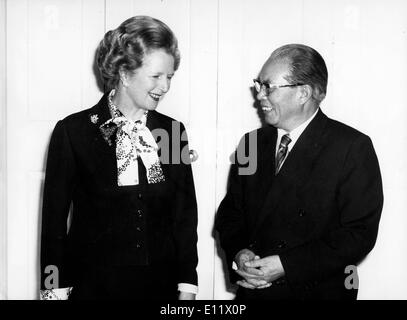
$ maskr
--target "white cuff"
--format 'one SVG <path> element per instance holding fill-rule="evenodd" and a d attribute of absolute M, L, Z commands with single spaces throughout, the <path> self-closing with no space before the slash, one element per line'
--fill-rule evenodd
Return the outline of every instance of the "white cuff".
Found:
<path fill-rule="evenodd" d="M 190 284 L 186 283 L 179 283 L 178 286 L 178 291 L 183 292 L 191 293 L 196 294 L 198 293 L 198 287 L 195 285 Z"/>
<path fill-rule="evenodd" d="M 68 300 L 69 295 L 71 294 L 72 288 L 73 287 L 69 287 L 65 288 L 61 288 L 44 290 L 40 290 L 40 300 Z"/>

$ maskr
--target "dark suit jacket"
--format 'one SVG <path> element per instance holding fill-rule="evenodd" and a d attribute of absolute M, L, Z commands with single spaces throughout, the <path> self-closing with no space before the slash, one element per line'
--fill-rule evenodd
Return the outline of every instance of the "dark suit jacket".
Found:
<path fill-rule="evenodd" d="M 241 297 L 319 299 L 328 298 L 356 298 L 357 291 L 347 290 L 344 286 L 346 265 L 355 265 L 368 254 L 375 244 L 383 202 L 382 183 L 377 157 L 369 137 L 341 123 L 328 118 L 320 110 L 304 131 L 287 157 L 278 175 L 274 175 L 275 152 L 277 131 L 274 127 L 266 127 L 251 133 L 257 135 L 257 158 L 252 155 L 251 160 L 257 161 L 257 171 L 252 175 L 239 175 L 237 170 L 245 165 L 237 163 L 232 166 L 228 191 L 218 210 L 216 222 L 216 227 L 219 232 L 220 242 L 226 253 L 229 267 L 237 251 L 248 247 L 261 257 L 279 255 L 286 274 L 282 282 L 263 290 L 246 290 L 239 288 Z M 249 134 L 246 134 L 239 147 L 249 149 Z"/>
<path fill-rule="evenodd" d="M 136 186 L 118 186 L 115 138 L 114 133 L 111 146 L 105 141 L 99 129 L 100 125 L 111 118 L 107 104 L 106 94 L 94 107 L 72 115 L 57 123 L 50 141 L 45 181 L 43 203 L 41 257 L 41 288 L 44 289 L 44 282 L 48 274 L 44 272 L 47 265 L 54 265 L 58 267 L 59 275 L 59 287 L 73 286 L 84 268 L 90 269 L 103 266 L 152 266 L 162 272 L 155 277 L 171 277 L 170 282 L 197 284 L 196 264 L 198 259 L 196 247 L 197 207 L 191 166 L 180 161 L 180 153 L 187 155 L 189 151 L 182 124 L 155 111 L 149 111 L 147 125 L 157 140 L 162 131 L 154 132 L 153 129 L 163 129 L 171 135 L 169 148 L 158 151 L 166 181 L 154 184 L 141 183 Z M 67 219 L 72 204 L 71 225 L 67 233 Z M 141 181 L 146 169 L 139 165 Z"/>

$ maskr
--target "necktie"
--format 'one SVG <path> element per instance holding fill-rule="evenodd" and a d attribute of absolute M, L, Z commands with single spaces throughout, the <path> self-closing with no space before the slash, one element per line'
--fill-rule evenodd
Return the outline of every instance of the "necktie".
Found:
<path fill-rule="evenodd" d="M 281 140 L 277 154 L 276 159 L 275 174 L 277 175 L 284 160 L 287 154 L 288 148 L 288 146 L 291 141 L 289 134 L 284 134 L 286 135 L 282 136 Z"/>

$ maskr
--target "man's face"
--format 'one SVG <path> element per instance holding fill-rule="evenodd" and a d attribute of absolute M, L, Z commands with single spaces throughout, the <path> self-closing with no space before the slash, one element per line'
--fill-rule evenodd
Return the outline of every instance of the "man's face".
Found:
<path fill-rule="evenodd" d="M 265 115 L 265 119 L 267 123 L 275 127 L 290 131 L 295 128 L 299 118 L 301 118 L 303 109 L 299 100 L 299 87 L 284 87 L 280 88 L 274 88 L 267 94 L 266 90 L 262 89 L 257 95 L 257 98 L 260 102 L 263 111 Z M 269 59 L 263 66 L 259 76 L 259 81 L 280 85 L 286 85 L 290 83 L 283 77 L 289 75 L 289 67 L 287 62 L 279 60 L 275 61 Z"/>

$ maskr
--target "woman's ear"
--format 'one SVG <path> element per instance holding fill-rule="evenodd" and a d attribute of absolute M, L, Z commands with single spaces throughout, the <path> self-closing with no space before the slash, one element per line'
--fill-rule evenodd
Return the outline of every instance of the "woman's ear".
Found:
<path fill-rule="evenodd" d="M 119 75 L 121 83 L 122 83 L 123 87 L 128 87 L 128 79 L 127 72 L 125 70 L 121 68 L 119 71 Z"/>

